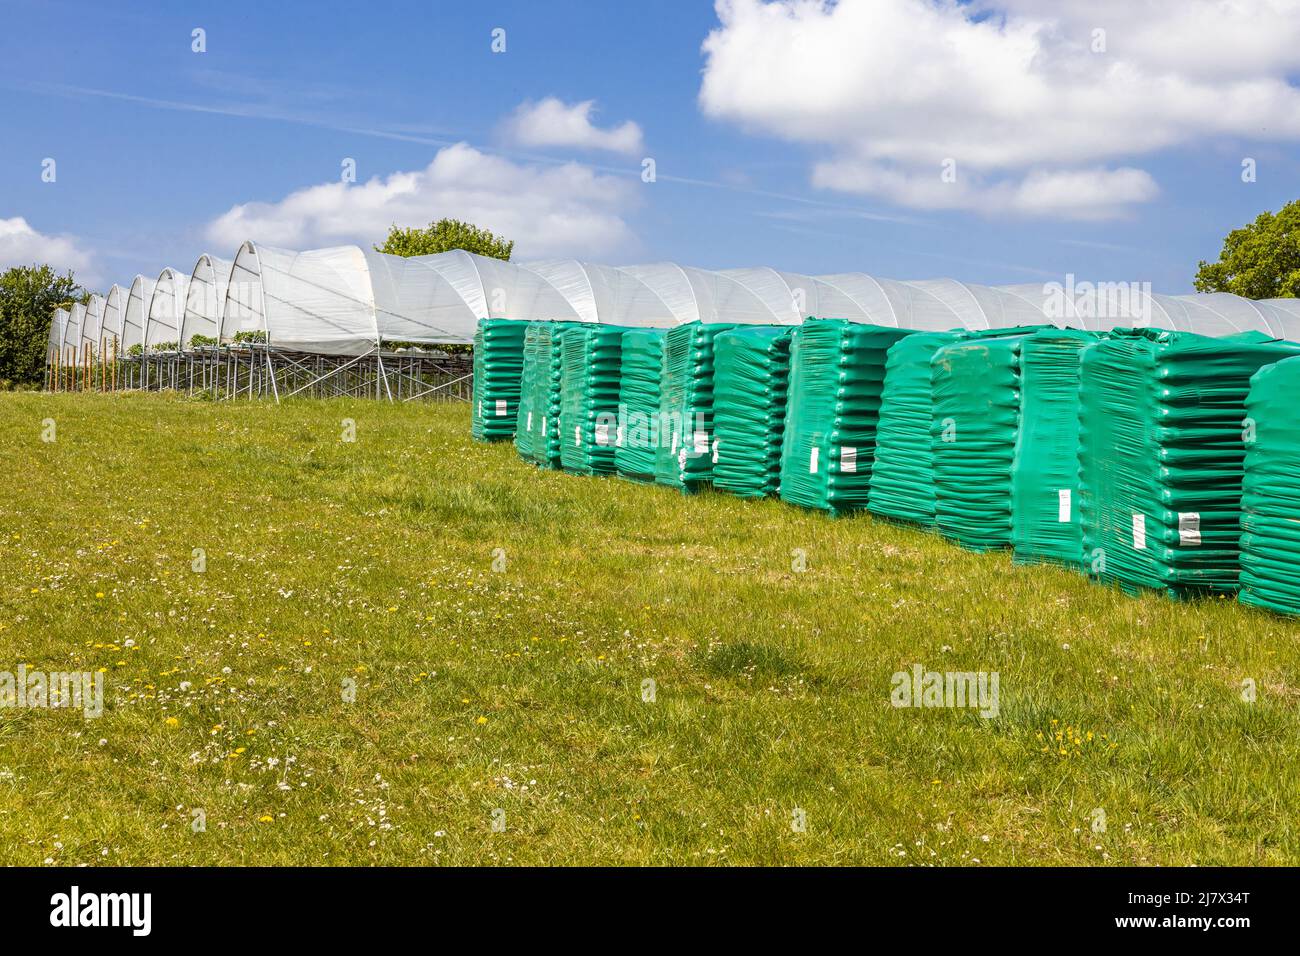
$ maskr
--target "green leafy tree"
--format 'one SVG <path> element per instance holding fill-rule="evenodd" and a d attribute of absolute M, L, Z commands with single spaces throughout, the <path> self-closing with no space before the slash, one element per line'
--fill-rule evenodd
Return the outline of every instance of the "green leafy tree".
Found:
<path fill-rule="evenodd" d="M 86 301 L 88 295 L 76 282 L 71 271 L 59 276 L 50 265 L 14 266 L 0 275 L 0 384 L 6 387 L 21 386 L 39 386 L 44 380 L 49 333 L 54 311 L 59 307 L 70 308 L 74 301 Z"/>
<path fill-rule="evenodd" d="M 1199 292 L 1230 292 L 1252 299 L 1300 297 L 1300 199 L 1286 204 L 1278 213 L 1264 212 L 1251 224 L 1231 231 L 1226 238 L 1219 260 L 1213 264 L 1201 260 L 1194 285 Z"/>
<path fill-rule="evenodd" d="M 445 218 L 431 224 L 426 228 L 413 227 L 403 228 L 393 225 L 383 245 L 373 247 L 380 252 L 405 257 L 430 255 L 457 249 L 488 257 L 509 260 L 513 249 L 514 242 L 498 237 L 489 231 L 459 220 Z"/>

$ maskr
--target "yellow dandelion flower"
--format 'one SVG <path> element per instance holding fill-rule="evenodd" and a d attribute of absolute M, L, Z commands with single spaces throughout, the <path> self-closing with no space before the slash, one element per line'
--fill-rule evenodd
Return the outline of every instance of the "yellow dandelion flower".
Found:
<path fill-rule="evenodd" d="M 175 727 L 179 725 L 179 721 L 176 717 L 172 716 L 166 718 L 164 722 L 167 726 L 171 727 Z"/>
<path fill-rule="evenodd" d="M 488 723 L 488 718 L 485 716 L 480 716 L 476 719 L 476 723 L 480 725 L 484 725 Z"/>

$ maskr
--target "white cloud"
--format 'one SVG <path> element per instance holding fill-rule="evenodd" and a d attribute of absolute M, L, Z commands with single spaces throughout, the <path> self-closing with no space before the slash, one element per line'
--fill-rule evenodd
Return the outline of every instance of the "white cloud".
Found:
<path fill-rule="evenodd" d="M 699 103 L 707 116 L 736 122 L 748 130 L 830 149 L 831 155 L 814 166 L 813 183 L 825 188 L 881 196 L 903 205 L 1089 219 L 1110 218 L 1158 194 L 1156 182 L 1132 160 L 1171 147 L 1193 148 L 1211 136 L 1300 140 L 1300 91 L 1287 78 L 1300 67 L 1300 0 L 1149 0 L 974 0 L 840 0 L 836 5 L 812 0 L 718 0 L 719 25 L 704 42 L 706 62 Z M 944 160 L 956 161 L 956 182 L 941 180 Z"/>
<path fill-rule="evenodd" d="M 93 253 L 81 247 L 75 237 L 46 235 L 32 228 L 23 216 L 5 219 L 0 218 L 0 270 L 22 265 L 49 264 L 59 273 L 72 269 L 79 284 L 93 289 L 102 279 Z"/>
<path fill-rule="evenodd" d="M 642 130 L 638 124 L 629 120 L 615 127 L 603 129 L 594 125 L 592 118 L 595 111 L 594 99 L 568 105 L 552 96 L 535 103 L 527 101 L 521 104 L 503 125 L 506 136 L 516 144 L 529 147 L 570 147 L 589 150 L 604 150 L 629 155 L 638 155 L 645 151 Z"/>
<path fill-rule="evenodd" d="M 633 236 L 623 217 L 636 203 L 634 180 L 600 174 L 583 164 L 525 165 L 482 152 L 464 143 L 441 149 L 426 169 L 394 173 L 358 184 L 330 183 L 304 188 L 275 203 L 250 202 L 233 207 L 208 226 L 207 237 L 224 248 L 233 248 L 246 239 L 297 249 L 336 244 L 381 242 L 391 225 L 420 226 L 444 217 L 466 220 L 516 242 L 515 257 L 588 256 L 605 259 L 632 244 Z"/>

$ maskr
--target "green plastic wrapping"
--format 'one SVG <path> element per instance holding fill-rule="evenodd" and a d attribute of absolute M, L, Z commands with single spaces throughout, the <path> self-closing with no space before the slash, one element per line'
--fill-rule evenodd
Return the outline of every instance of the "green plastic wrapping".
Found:
<path fill-rule="evenodd" d="M 1050 562 L 1078 568 L 1083 554 L 1081 522 L 1078 505 L 1079 461 L 1079 396 L 1082 354 L 1100 338 L 1096 333 L 1070 329 L 1046 329 L 1027 336 L 1020 345 L 1020 424 L 1016 440 L 1011 483 L 1012 527 L 1011 541 L 1017 563 Z"/>
<path fill-rule="evenodd" d="M 774 495 L 779 491 L 782 442 L 784 432 L 792 327 L 746 326 L 717 335 L 714 345 L 715 357 L 714 423 L 716 438 L 714 486 L 741 497 L 754 498 Z"/>
<path fill-rule="evenodd" d="M 1242 603 L 1286 614 L 1300 614 L 1300 415 L 1295 414 L 1300 393 L 1300 358 L 1289 358 L 1263 368 L 1252 377 L 1242 432 L 1246 442 L 1241 506 L 1242 530 L 1240 541 L 1240 591 L 1238 597 Z"/>
<path fill-rule="evenodd" d="M 1239 582 L 1245 405 L 1251 377 L 1262 367 L 1300 352 L 1300 346 L 1277 342 L 1254 343 L 1237 339 L 1215 339 L 1191 333 L 1148 330 L 1117 330 L 1084 352 L 1082 363 L 1080 425 L 1081 501 L 1085 568 L 1104 582 L 1118 582 L 1127 591 L 1157 589 L 1178 597 L 1200 592 L 1235 592 Z"/>
<path fill-rule="evenodd" d="M 655 453 L 655 482 L 687 492 L 695 490 L 713 481 L 713 408 L 714 364 L 713 343 L 717 335 L 734 327 L 734 325 L 693 322 L 672 328 L 665 335 L 660 403 L 660 434 Z"/>
<path fill-rule="evenodd" d="M 618 475 L 637 481 L 654 482 L 664 343 L 666 329 L 634 329 L 623 333 L 621 359 L 619 406 L 619 423 L 616 437 L 615 464 Z"/>
<path fill-rule="evenodd" d="M 936 524 L 936 509 L 931 432 L 933 418 L 931 360 L 938 350 L 965 337 L 963 332 L 922 332 L 907 336 L 891 347 L 887 357 L 880 409 L 874 462 L 871 473 L 868 509 L 872 514 L 894 520 L 930 527 Z"/>
<path fill-rule="evenodd" d="M 867 506 L 887 359 L 891 347 L 909 335 L 908 330 L 854 323 L 837 319 L 809 319 L 796 329 L 791 342 L 789 384 L 780 473 L 780 498 L 801 506 L 838 514 Z"/>
<path fill-rule="evenodd" d="M 593 324 L 573 326 L 564 332 L 562 346 L 563 364 L 559 418 L 560 457 L 563 469 L 576 474 L 612 474 L 615 470 L 615 447 L 618 413 L 623 327 Z"/>
<path fill-rule="evenodd" d="M 936 525 L 942 535 L 970 550 L 981 551 L 1010 546 L 1012 526 L 1011 483 L 1020 412 L 1020 348 L 1027 335 L 971 338 L 945 346 L 937 351 L 931 361 L 933 408 L 931 432 L 936 504 Z"/>
<path fill-rule="evenodd" d="M 528 322 L 525 334 L 520 384 L 520 396 L 518 406 L 514 444 L 519 458 L 537 464 L 544 453 L 544 436 L 541 429 L 541 413 L 538 402 L 547 395 L 538 386 L 538 381 L 549 375 L 549 348 L 543 361 L 539 356 L 539 336 L 544 322 Z"/>
<path fill-rule="evenodd" d="M 479 441 L 500 441 L 513 439 L 517 419 L 523 361 L 524 343 L 528 323 L 503 319 L 484 319 L 479 321 L 474 338 L 472 409 L 472 437 Z"/>
<path fill-rule="evenodd" d="M 560 468 L 560 440 L 559 419 L 563 362 L 563 336 L 567 329 L 575 327 L 577 323 L 537 321 L 531 323 L 525 342 L 524 363 L 521 378 L 521 395 L 516 437 L 516 447 L 521 457 L 541 467 Z"/>

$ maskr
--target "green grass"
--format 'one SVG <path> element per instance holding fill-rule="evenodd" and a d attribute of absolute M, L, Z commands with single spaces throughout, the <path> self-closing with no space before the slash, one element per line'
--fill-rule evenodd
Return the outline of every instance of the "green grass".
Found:
<path fill-rule="evenodd" d="M 107 669 L 107 712 L 96 720 L 65 710 L 0 710 L 0 862 L 8 864 L 545 864 L 1294 864 L 1299 862 L 1300 624 L 1220 600 L 1180 604 L 1159 596 L 1131 598 L 1060 569 L 1013 566 L 1007 554 L 970 555 L 927 534 L 860 518 L 834 520 L 787 506 L 534 470 L 508 446 L 471 443 L 468 407 L 372 403 L 215 404 L 164 397 L 0 395 L 0 671 Z M 936 670 L 998 670 L 1000 716 L 890 706 L 890 675 L 917 662 Z M 1069 726 L 1081 740 L 1063 755 L 1039 739 Z M 356 443 L 340 442 L 345 417 L 356 420 Z M 1257 682 L 1255 703 L 1240 699 L 1243 678 Z M 193 548 L 206 550 L 206 572 L 191 570 Z M 40 441 L 45 418 L 56 421 L 57 441 Z M 1105 810 L 1106 832 L 1092 832 L 1093 808 Z M 793 571 L 792 550 L 806 551 L 807 571 Z M 807 814 L 804 833 L 790 826 L 796 807 Z M 655 702 L 643 701 L 644 680 L 656 681 Z"/>

